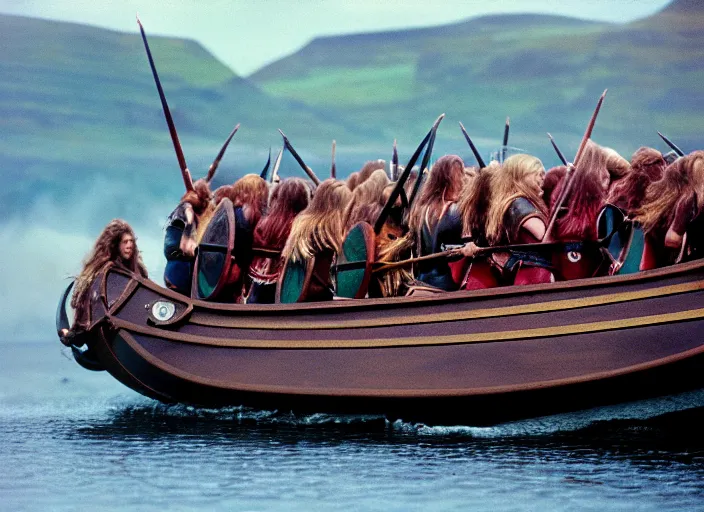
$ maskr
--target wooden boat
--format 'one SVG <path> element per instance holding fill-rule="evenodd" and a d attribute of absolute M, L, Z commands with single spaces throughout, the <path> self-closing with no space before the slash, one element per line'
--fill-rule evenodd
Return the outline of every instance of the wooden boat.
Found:
<path fill-rule="evenodd" d="M 85 350 L 73 349 L 78 361 L 92 369 L 103 368 L 121 382 L 144 395 L 168 403 L 178 402 L 211 407 L 237 405 L 286 411 L 385 414 L 387 418 L 438 424 L 486 424 L 644 398 L 704 387 L 704 259 L 646 272 L 537 285 L 445 293 L 430 297 L 346 300 L 317 303 L 258 305 L 218 304 L 187 298 L 115 267 L 93 282 L 90 339 Z"/>

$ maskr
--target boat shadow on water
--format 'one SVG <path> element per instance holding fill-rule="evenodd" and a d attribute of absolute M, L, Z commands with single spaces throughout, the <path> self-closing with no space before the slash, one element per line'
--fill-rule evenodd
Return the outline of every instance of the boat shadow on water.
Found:
<path fill-rule="evenodd" d="M 448 457 L 505 457 L 574 460 L 623 460 L 647 468 L 662 468 L 673 464 L 688 465 L 704 474 L 704 438 L 700 435 L 704 419 L 704 389 L 680 395 L 502 424 L 490 427 L 457 426 L 453 427 L 406 423 L 401 421 L 390 422 L 381 416 L 315 414 L 306 416 L 236 407 L 217 409 L 204 409 L 181 405 L 127 405 L 114 411 L 106 421 L 75 429 L 69 436 L 91 441 L 163 444 L 173 447 L 204 443 L 211 446 L 271 449 L 273 444 L 280 447 L 304 444 L 312 449 L 346 444 L 364 447 L 395 447 L 410 455 L 420 449 Z"/>

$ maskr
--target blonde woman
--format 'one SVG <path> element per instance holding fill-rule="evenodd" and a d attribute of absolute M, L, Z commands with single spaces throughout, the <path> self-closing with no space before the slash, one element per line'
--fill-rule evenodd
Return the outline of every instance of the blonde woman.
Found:
<path fill-rule="evenodd" d="M 307 301 L 332 300 L 332 282 L 330 278 L 330 267 L 335 253 L 339 251 L 344 236 L 343 213 L 352 197 L 352 192 L 344 182 L 333 179 L 327 179 L 316 188 L 312 199 L 307 208 L 300 213 L 293 222 L 290 233 L 282 254 L 283 261 L 306 262 L 313 259 L 315 264 Z"/>
<path fill-rule="evenodd" d="M 547 215 L 547 210 L 542 198 L 542 188 L 545 176 L 545 171 L 542 163 L 538 158 L 525 154 L 512 155 L 505 160 L 501 168 L 489 173 L 490 200 L 486 205 L 486 215 L 483 225 L 483 235 L 488 245 L 522 244 L 540 242 L 545 235 Z M 551 263 L 542 255 L 533 251 L 511 251 L 501 262 L 504 271 L 503 276 L 505 284 L 521 285 L 554 282 L 554 277 L 551 270 Z M 471 242 L 463 250 L 464 256 L 473 256 L 478 247 Z"/>

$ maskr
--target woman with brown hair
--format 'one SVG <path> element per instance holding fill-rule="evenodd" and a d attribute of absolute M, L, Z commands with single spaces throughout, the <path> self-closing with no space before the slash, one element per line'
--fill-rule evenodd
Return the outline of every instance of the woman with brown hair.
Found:
<path fill-rule="evenodd" d="M 680 158 L 665 168 L 661 179 L 650 184 L 641 208 L 636 213 L 634 220 L 640 223 L 646 235 L 645 248 L 640 270 L 647 270 L 675 263 L 683 248 L 684 237 L 694 220 L 704 207 L 704 151 L 696 151 L 686 156 Z M 702 249 L 697 246 L 700 233 L 694 233 L 696 240 L 689 240 L 694 244 L 690 247 L 696 250 Z"/>
<path fill-rule="evenodd" d="M 81 333 L 85 332 L 91 323 L 90 312 L 91 297 L 89 293 L 93 283 L 100 274 L 113 266 L 147 278 L 147 272 L 136 244 L 136 238 L 132 229 L 127 222 L 120 219 L 113 219 L 103 230 L 96 241 L 91 251 L 83 262 L 83 267 L 75 282 L 71 305 L 75 312 L 74 323 L 70 330 L 65 329 L 61 332 L 62 342 L 67 345 L 82 345 L 75 340 Z"/>
<path fill-rule="evenodd" d="M 343 213 L 353 194 L 344 182 L 333 179 L 326 179 L 316 188 L 312 199 L 307 208 L 298 215 L 293 222 L 290 233 L 282 254 L 283 261 L 305 262 L 315 258 L 315 265 L 309 293 L 306 300 L 311 301 L 331 300 L 333 295 L 330 268 L 334 256 L 339 250 L 344 234 Z"/>
<path fill-rule="evenodd" d="M 614 183 L 609 192 L 607 202 L 619 208 L 630 217 L 640 208 L 645 197 L 646 191 L 650 184 L 662 178 L 664 169 L 667 165 L 661 152 L 653 148 L 647 147 L 640 147 L 633 155 L 631 159 L 631 171 L 618 181 Z"/>
<path fill-rule="evenodd" d="M 233 205 L 235 222 L 235 241 L 233 259 L 226 285 L 214 300 L 224 302 L 242 302 L 246 293 L 244 289 L 245 277 L 252 261 L 252 252 L 254 231 L 266 209 L 269 190 L 267 181 L 256 174 L 247 174 L 233 184 L 228 196 Z"/>
<path fill-rule="evenodd" d="M 290 232 L 295 217 L 308 206 L 311 197 L 310 188 L 304 180 L 297 178 L 286 178 L 272 190 L 267 213 L 256 226 L 253 237 L 253 247 L 268 249 L 275 251 L 282 251 Z M 276 287 L 281 268 L 281 256 L 260 256 L 254 255 L 248 272 L 250 283 L 247 303 L 274 303 Z"/>
<path fill-rule="evenodd" d="M 408 218 L 408 225 L 415 238 L 415 251 L 418 256 L 424 256 L 432 253 L 433 234 L 439 221 L 445 214 L 450 206 L 458 200 L 465 180 L 464 163 L 458 155 L 445 155 L 437 160 L 429 172 L 426 181 L 422 186 L 415 202 L 411 207 Z M 419 277 L 432 271 L 434 263 L 431 261 L 418 265 L 417 270 Z"/>
<path fill-rule="evenodd" d="M 165 229 L 164 254 L 167 260 L 164 272 L 164 281 L 167 287 L 184 295 L 190 295 L 194 259 L 199 237 L 213 212 L 212 197 L 208 181 L 199 178 L 193 185 L 193 189 L 186 192 L 177 207 L 170 215 L 167 220 Z"/>

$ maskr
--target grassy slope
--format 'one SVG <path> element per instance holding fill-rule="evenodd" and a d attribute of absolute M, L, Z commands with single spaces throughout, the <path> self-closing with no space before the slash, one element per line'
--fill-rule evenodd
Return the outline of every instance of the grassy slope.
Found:
<path fill-rule="evenodd" d="M 553 160 L 544 133 L 551 130 L 567 154 L 574 152 L 599 93 L 607 87 L 610 91 L 595 132 L 595 139 L 628 155 L 642 144 L 660 146 L 654 130 L 665 131 L 687 149 L 701 148 L 704 120 L 699 112 L 704 96 L 704 71 L 700 66 L 704 52 L 704 16 L 698 3 L 687 0 L 678 2 L 651 18 L 627 25 L 600 24 L 547 16 L 519 15 L 484 17 L 449 26 L 420 30 L 324 38 L 313 41 L 298 53 L 270 65 L 249 77 L 267 92 L 283 98 L 291 98 L 317 107 L 334 109 L 341 116 L 358 122 L 372 118 L 384 121 L 387 137 L 399 136 L 413 127 L 416 135 L 440 112 L 449 113 L 438 139 L 438 151 L 465 151 L 455 122 L 461 119 L 486 152 L 501 139 L 503 116 L 512 116 L 511 142 Z"/>
<path fill-rule="evenodd" d="M 0 15 L 0 160 L 5 185 L 0 192 L 0 215 L 32 203 L 37 196 L 49 195 L 53 199 L 75 197 L 88 182 L 113 180 L 137 189 L 146 202 L 150 196 L 179 196 L 181 188 L 177 164 L 140 36 L 73 24 Z M 319 147 L 327 153 L 330 140 L 337 136 L 358 144 L 367 136 L 360 129 L 330 120 L 323 111 L 268 96 L 250 82 L 237 76 L 194 41 L 150 36 L 150 45 L 190 168 L 197 177 L 206 170 L 229 131 L 238 121 L 243 125 L 221 165 L 220 180 L 233 179 L 239 173 L 261 170 L 269 145 L 280 146 L 279 126 L 305 152 L 311 127 L 320 135 Z M 112 188 L 96 199 L 113 203 L 127 200 L 128 190 L 117 198 Z"/>

